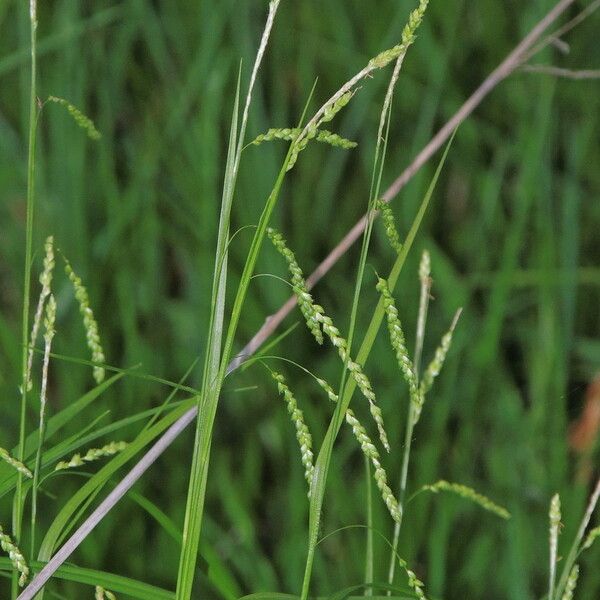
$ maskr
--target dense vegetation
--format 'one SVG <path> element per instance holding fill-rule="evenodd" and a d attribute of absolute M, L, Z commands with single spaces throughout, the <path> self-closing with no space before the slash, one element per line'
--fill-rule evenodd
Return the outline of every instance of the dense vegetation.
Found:
<path fill-rule="evenodd" d="M 569 424 L 579 418 L 589 386 L 600 367 L 600 243 L 600 99 L 598 79 L 577 80 L 521 70 L 502 83 L 458 130 L 425 218 L 394 292 L 410 350 L 413 346 L 419 302 L 418 265 L 423 248 L 431 253 L 433 285 L 423 356 L 429 361 L 459 306 L 464 309 L 446 362 L 413 437 L 409 492 L 442 479 L 469 485 L 508 508 L 512 518 L 506 521 L 450 495 L 419 494 L 406 513 L 398 552 L 425 583 L 428 597 L 527 600 L 548 592 L 548 503 L 557 491 L 562 501 L 561 555 L 567 552 L 598 474 L 598 439 L 569 443 Z M 91 141 L 59 105 L 46 104 L 38 129 L 33 303 L 46 237 L 50 234 L 88 288 L 108 364 L 177 382 L 199 358 L 185 384 L 200 388 L 209 312 L 220 200 L 240 57 L 245 88 L 264 22 L 266 2 L 254 0 L 56 1 L 39 3 L 38 97 L 64 97 L 90 116 L 103 137 Z M 306 559 L 308 505 L 302 464 L 286 408 L 268 372 L 257 364 L 226 379 L 215 423 L 196 597 L 232 598 L 258 591 L 300 592 Z M 416 41 L 407 55 L 393 101 L 382 186 L 384 190 L 436 131 L 554 2 L 432 1 Z M 396 44 L 414 2 L 343 0 L 282 2 L 255 91 L 246 138 L 297 123 L 317 78 L 310 114 L 378 52 Z M 0 446 L 11 449 L 18 443 L 22 300 L 29 115 L 29 15 L 22 2 L 0 2 L 0 392 L 3 399 Z M 380 113 L 389 77 L 388 70 L 366 80 L 335 121 L 335 132 L 359 143 L 353 151 L 312 144 L 287 176 L 273 219 L 308 274 L 366 210 Z M 174 589 L 194 437 L 191 426 L 79 548 L 71 562 Z M 366 521 L 363 455 L 347 428 L 336 441 L 325 497 L 321 535 Z M 366 367 L 382 410 L 393 451 L 383 459 L 394 490 L 400 474 L 408 394 L 383 327 Z M 256 223 L 286 153 L 284 141 L 243 150 L 230 231 Z M 364 581 L 365 529 L 350 527 L 331 536 L 317 547 L 311 592 L 322 596 Z M 125 376 L 66 427 L 64 440 L 102 415 L 98 428 L 162 404 L 170 388 L 143 377 Z M 600 66 L 600 10 L 531 61 L 576 70 Z M 360 249 L 358 243 L 313 291 L 341 330 L 347 331 Z M 54 291 L 58 306 L 54 353 L 88 359 L 76 301 L 58 255 Z M 237 351 L 290 295 L 290 286 L 271 277 L 253 278 L 236 338 Z M 302 322 L 270 352 L 286 356 L 337 385 L 341 363 L 331 348 L 317 346 Z M 90 367 L 56 357 L 50 365 L 48 412 L 51 417 L 95 385 Z M 289 365 L 277 363 L 302 409 L 315 441 L 323 439 L 333 409 L 313 381 Z M 378 301 L 375 274 L 388 273 L 394 258 L 380 223 L 376 223 L 355 330 L 360 341 Z M 438 157 L 422 169 L 391 204 L 404 237 L 437 167 Z M 75 475 L 51 479 L 40 493 L 38 518 L 42 532 L 85 479 Z M 254 231 L 244 228 L 230 245 L 228 300 L 232 301 Z M 582 556 L 578 598 L 591 599 L 600 595 L 597 544 Z M 285 262 L 265 243 L 256 271 L 286 277 Z M 386 580 L 389 548 L 379 536 L 374 536 L 375 581 Z M 374 527 L 390 539 L 394 527 L 384 504 L 374 495 Z M 178 525 L 175 533 L 158 524 L 143 508 L 147 497 Z M 91 589 L 65 582 L 51 585 L 60 598 L 92 597 Z M 131 441 L 145 423 L 141 420 L 96 442 L 95 448 L 115 440 Z M 10 532 L 11 494 L 0 500 L 0 525 Z M 37 428 L 38 406 L 32 396 L 27 432 Z M 0 596 L 9 598 L 9 580 L 1 579 Z M 296 310 L 285 325 L 303 320 Z M 366 405 L 355 403 L 367 424 Z M 593 3 L 579 2 L 570 15 Z"/>

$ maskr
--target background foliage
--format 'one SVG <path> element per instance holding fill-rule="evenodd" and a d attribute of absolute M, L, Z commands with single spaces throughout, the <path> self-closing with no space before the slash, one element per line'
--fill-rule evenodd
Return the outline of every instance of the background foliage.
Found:
<path fill-rule="evenodd" d="M 546 585 L 548 501 L 554 492 L 561 491 L 565 541 L 571 541 L 599 456 L 593 446 L 585 457 L 568 449 L 568 425 L 581 411 L 585 389 L 600 365 L 600 280 L 598 230 L 600 219 L 600 95 L 597 81 L 573 81 L 520 72 L 502 84 L 459 130 L 430 211 L 398 288 L 398 304 L 407 332 L 414 332 L 418 299 L 417 262 L 422 247 L 432 251 L 434 284 L 425 357 L 430 355 L 458 305 L 465 308 L 447 364 L 416 431 L 410 489 L 442 478 L 472 485 L 509 508 L 514 516 L 507 524 L 448 497 L 418 497 L 409 506 L 400 548 L 435 598 L 540 598 Z M 104 137 L 91 143 L 58 107 L 45 107 L 38 146 L 37 246 L 50 232 L 88 286 L 110 363 L 178 380 L 203 348 L 226 142 L 238 64 L 250 65 L 267 4 L 258 0 L 52 1 L 40 3 L 39 96 L 64 96 L 91 116 Z M 307 507 L 302 469 L 284 405 L 264 373 L 255 367 L 231 378 L 217 418 L 203 555 L 220 559 L 223 584 L 233 595 L 263 590 L 299 591 L 305 559 Z M 390 182 L 487 74 L 554 2 L 432 1 L 418 39 L 407 57 L 394 103 L 386 175 Z M 412 2 L 340 0 L 283 3 L 250 115 L 249 136 L 295 123 L 316 76 L 318 104 L 377 52 L 396 42 Z M 0 441 L 6 447 L 16 444 L 20 346 L 19 336 L 26 177 L 28 94 L 28 17 L 24 2 L 0 1 L 0 393 L 3 399 Z M 383 72 L 365 84 L 338 121 L 336 131 L 360 144 L 350 153 L 315 145 L 302 156 L 287 183 L 275 220 L 308 273 L 363 212 L 366 205 L 378 117 L 387 79 Z M 172 588 L 179 554 L 176 543 L 127 498 L 79 550 L 72 560 Z M 324 532 L 365 521 L 363 464 L 357 445 L 346 430 L 338 441 L 325 504 Z M 394 481 L 398 478 L 406 394 L 383 333 L 367 368 L 377 391 L 394 449 L 386 464 Z M 180 524 L 183 516 L 192 438 L 188 431 L 136 487 Z M 244 151 L 233 218 L 237 227 L 255 223 L 286 146 L 271 144 Z M 322 594 L 362 581 L 364 530 L 350 528 L 320 545 L 313 590 Z M 597 14 L 568 36 L 569 54 L 549 49 L 535 61 L 571 68 L 597 68 L 600 63 Z M 346 328 L 357 250 L 353 249 L 315 290 L 318 301 Z M 114 419 L 160 404 L 167 392 L 156 384 L 127 377 L 103 398 Z M 242 345 L 287 296 L 289 290 L 271 278 L 255 278 L 239 333 Z M 339 365 L 333 351 L 317 348 L 302 325 L 276 350 L 335 381 Z M 57 353 L 85 357 L 84 334 L 64 277 L 58 285 Z M 52 366 L 50 409 L 64 406 L 92 385 L 89 369 L 56 360 Z M 285 371 L 317 440 L 321 439 L 331 408 L 311 382 L 291 369 Z M 429 164 L 392 204 L 404 232 L 433 172 Z M 597 547 L 583 561 L 579 598 L 593 598 L 600 594 Z M 75 477 L 50 486 L 41 502 L 47 521 L 81 481 Z M 370 263 L 384 272 L 392 258 L 378 226 Z M 242 231 L 232 246 L 230 269 L 239 271 L 251 237 Z M 285 267 L 270 247 L 263 254 L 259 271 L 283 274 Z M 384 579 L 388 550 L 376 537 L 377 578 Z M 366 320 L 377 299 L 370 270 L 362 317 Z M 376 526 L 391 536 L 391 520 L 376 501 Z M 2 524 L 9 522 L 10 504 L 0 508 Z M 68 598 L 79 588 L 63 587 Z"/>

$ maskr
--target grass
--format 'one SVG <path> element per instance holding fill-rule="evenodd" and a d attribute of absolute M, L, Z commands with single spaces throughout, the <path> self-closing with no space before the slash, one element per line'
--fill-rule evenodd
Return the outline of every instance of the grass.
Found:
<path fill-rule="evenodd" d="M 430 249 L 434 279 L 423 356 L 431 356 L 458 306 L 465 307 L 447 362 L 427 404 L 411 448 L 408 502 L 397 551 L 425 582 L 428 598 L 541 598 L 548 588 L 547 512 L 551 496 L 560 491 L 563 524 L 559 554 L 566 556 L 585 507 L 597 461 L 597 446 L 581 457 L 567 445 L 568 423 L 579 414 L 586 387 L 600 363 L 597 310 L 599 273 L 595 223 L 599 222 L 598 82 L 560 80 L 538 73 L 517 73 L 500 86 L 459 131 L 438 182 L 434 198 L 398 279 L 396 298 L 411 351 L 420 297 L 416 277 L 421 249 Z M 62 96 L 91 116 L 103 138 L 92 143 L 58 106 L 45 108 L 38 130 L 36 217 L 31 239 L 35 283 L 45 237 L 51 233 L 87 286 L 109 364 L 128 370 L 86 398 L 93 382 L 89 365 L 51 359 L 45 469 L 81 450 L 122 439 L 132 442 L 170 390 L 150 377 L 177 381 L 207 345 L 217 232 L 217 215 L 240 58 L 244 91 L 265 16 L 253 2 L 98 2 L 92 12 L 84 1 L 57 1 L 39 8 L 39 97 Z M 267 374 L 252 367 L 225 381 L 215 423 L 203 521 L 195 586 L 210 598 L 233 598 L 263 589 L 299 593 L 306 562 L 306 486 L 291 425 Z M 391 180 L 552 2 L 518 7 L 519 19 L 500 3 L 484 0 L 474 6 L 458 1 L 431 4 L 416 43 L 407 56 L 393 102 L 382 185 Z M 385 0 L 375 12 L 365 4 L 332 0 L 322 5 L 282 3 L 253 96 L 246 143 L 270 128 L 295 126 L 317 75 L 310 113 L 380 50 L 395 45 L 409 9 Z M 1 4 L 0 86 L 0 228 L 0 389 L 5 399 L 0 428 L 0 444 L 18 454 L 20 364 L 26 348 L 20 328 L 25 230 L 28 120 L 29 116 L 28 15 L 19 2 Z M 360 145 L 349 152 L 311 143 L 287 177 L 272 218 L 308 272 L 364 210 L 372 175 L 378 120 L 390 72 L 374 74 L 328 128 Z M 135 487 L 136 497 L 152 503 L 148 513 L 129 495 L 80 548 L 50 590 L 68 598 L 93 594 L 90 567 L 125 576 L 127 582 L 103 578 L 104 587 L 126 597 L 137 581 L 155 585 L 157 597 L 174 587 L 180 545 L 163 516 L 182 527 L 193 440 L 188 432 Z M 193 402 L 186 389 L 136 444 L 98 470 L 103 475 L 82 485 L 76 476 L 49 477 L 38 497 L 39 541 L 48 530 L 56 542 L 75 524 L 79 510 L 119 479 L 119 466 Z M 354 439 L 343 429 L 332 451 L 318 539 L 342 526 L 366 523 L 364 466 Z M 407 397 L 385 335 L 367 334 L 373 346 L 366 369 L 377 394 L 393 451 L 384 461 L 392 482 L 400 477 Z M 341 530 L 316 546 L 310 593 L 325 595 L 365 581 L 365 529 Z M 229 232 L 256 222 L 281 165 L 285 145 L 281 142 L 246 148 L 240 163 Z M 289 294 L 289 287 L 271 278 L 247 278 L 248 292 L 228 353 L 233 355 Z M 341 330 L 346 328 L 360 255 L 354 248 L 314 291 Z M 366 331 L 377 302 L 369 264 L 384 274 L 394 257 L 377 222 L 363 263 L 365 290 L 355 310 L 355 349 Z M 340 359 L 315 345 L 302 324 L 268 353 L 281 353 L 338 384 Z M 66 277 L 53 287 L 59 307 L 54 353 L 86 359 L 85 339 Z M 597 13 L 566 37 L 571 53 L 547 50 L 538 61 L 573 69 L 598 67 Z M 509 508 L 513 518 L 506 524 L 449 495 L 409 494 L 442 478 L 471 485 Z M 332 411 L 310 379 L 289 369 L 290 384 L 320 448 Z M 392 204 L 403 239 L 434 173 L 434 164 L 425 168 Z M 228 248 L 229 279 L 223 300 L 231 308 L 255 230 L 242 230 Z M 594 598 L 600 589 L 596 544 L 580 557 L 579 598 Z M 392 539 L 391 521 L 373 486 L 372 527 Z M 389 546 L 373 533 L 374 579 L 386 579 Z M 7 467 L 0 467 L 1 525 L 10 530 L 11 498 Z M 265 246 L 256 260 L 256 273 L 283 273 L 280 258 Z M 38 380 L 26 405 L 27 433 L 36 427 Z M 202 387 L 202 373 L 196 369 L 185 384 L 195 390 Z M 32 436 L 24 445 L 27 457 L 35 454 L 37 439 Z M 9 586 L 0 579 L 0 596 L 9 596 Z M 352 406 L 363 416 L 358 396 Z"/>

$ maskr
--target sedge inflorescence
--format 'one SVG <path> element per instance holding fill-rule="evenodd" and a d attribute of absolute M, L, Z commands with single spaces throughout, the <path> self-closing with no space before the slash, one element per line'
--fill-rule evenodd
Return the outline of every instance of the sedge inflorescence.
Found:
<path fill-rule="evenodd" d="M 22 553 L 13 541 L 9 535 L 5 533 L 2 527 L 0 525 L 0 546 L 8 555 L 11 562 L 20 575 L 19 578 L 18 583 L 20 587 L 24 586 L 29 576 L 29 568 Z"/>
<path fill-rule="evenodd" d="M 80 311 L 83 317 L 83 322 L 86 333 L 87 344 L 92 354 L 92 362 L 97 363 L 101 363 L 105 362 L 105 357 L 100 340 L 98 325 L 95 319 L 94 314 L 91 308 L 88 292 L 81 279 L 74 271 L 70 263 L 65 258 L 65 270 L 74 290 L 76 298 L 79 304 Z M 100 384 L 104 379 L 105 373 L 105 369 L 98 365 L 93 366 L 93 375 L 96 383 Z"/>
<path fill-rule="evenodd" d="M 271 374 L 277 385 L 279 393 L 284 397 L 290 417 L 296 429 L 296 436 L 301 452 L 301 460 L 305 470 L 305 478 L 309 486 L 308 497 L 310 498 L 311 488 L 314 470 L 312 446 L 312 437 L 306 424 L 304 418 L 302 411 L 298 408 L 296 400 L 292 392 L 286 383 L 285 378 L 280 373 L 272 372 Z"/>
<path fill-rule="evenodd" d="M 105 457 L 110 457 L 124 450 L 128 444 L 123 441 L 114 441 L 100 448 L 93 448 L 88 450 L 83 456 L 79 453 L 75 454 L 67 461 L 60 461 L 55 467 L 55 471 L 58 471 L 71 468 L 83 466 L 86 463 L 95 461 Z"/>
<path fill-rule="evenodd" d="M 17 459 L 10 455 L 10 453 L 4 448 L 0 447 L 0 460 L 2 460 L 18 472 L 28 478 L 32 478 L 33 476 L 29 468 L 23 463 Z"/>
<path fill-rule="evenodd" d="M 95 600 L 117 600 L 116 595 L 101 586 L 97 585 L 95 588 Z"/>
<path fill-rule="evenodd" d="M 84 130 L 90 139 L 97 140 L 101 138 L 101 134 L 96 128 L 92 120 L 88 117 L 79 109 L 68 101 L 66 99 L 54 96 L 49 96 L 47 100 L 49 102 L 57 104 L 65 108 L 76 124 Z"/>
<path fill-rule="evenodd" d="M 510 513 L 503 507 L 495 503 L 485 496 L 479 493 L 472 488 L 462 484 L 454 483 L 445 480 L 441 480 L 433 484 L 425 486 L 421 489 L 436 493 L 443 491 L 449 492 L 471 501 L 487 511 L 491 512 L 504 519 L 510 519 Z"/>

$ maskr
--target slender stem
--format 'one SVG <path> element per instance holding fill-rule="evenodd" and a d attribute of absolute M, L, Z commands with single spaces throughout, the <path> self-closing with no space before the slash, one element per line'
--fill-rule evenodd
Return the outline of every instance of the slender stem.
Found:
<path fill-rule="evenodd" d="M 373 583 L 374 579 L 373 554 L 373 511 L 372 496 L 371 467 L 369 459 L 366 455 L 364 458 L 366 483 L 366 507 L 367 519 L 365 565 L 365 584 Z M 365 588 L 364 596 L 373 596 L 373 590 L 370 586 Z"/>
<path fill-rule="evenodd" d="M 31 509 L 31 555 L 33 558 L 35 551 L 35 533 L 37 514 L 37 505 L 39 481 L 42 462 L 42 451 L 45 438 L 46 428 L 46 404 L 48 380 L 48 372 L 52 340 L 54 335 L 53 322 L 48 322 L 45 337 L 45 345 L 42 369 L 42 380 L 40 398 L 40 412 L 39 423 L 38 442 L 33 475 Z M 55 311 L 56 306 L 53 296 L 49 296 Z"/>
<path fill-rule="evenodd" d="M 31 270 L 32 257 L 33 221 L 35 190 L 35 151 L 37 110 L 36 77 L 36 56 L 37 4 L 36 0 L 30 0 L 31 73 L 30 90 L 27 185 L 26 230 L 23 294 L 22 333 L 22 375 L 18 454 L 19 460 L 24 461 L 25 445 L 27 395 L 28 379 L 28 348 Z M 23 483 L 22 476 L 19 472 L 17 479 L 13 512 L 13 535 L 16 544 L 20 542 L 22 530 L 23 504 Z M 12 598 L 16 598 L 16 577 L 13 577 Z"/>

